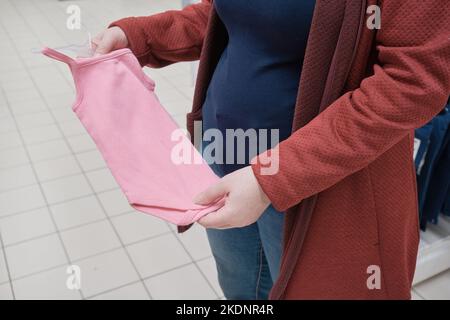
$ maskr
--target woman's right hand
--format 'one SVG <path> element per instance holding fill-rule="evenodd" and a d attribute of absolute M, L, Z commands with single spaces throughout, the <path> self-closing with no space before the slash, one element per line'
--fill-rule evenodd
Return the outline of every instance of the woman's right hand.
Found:
<path fill-rule="evenodd" d="M 112 27 L 105 30 L 100 33 L 92 40 L 93 48 L 95 49 L 94 56 L 103 55 L 101 54 L 106 54 L 112 51 L 128 47 L 128 40 L 125 33 L 121 28 L 117 27 Z"/>

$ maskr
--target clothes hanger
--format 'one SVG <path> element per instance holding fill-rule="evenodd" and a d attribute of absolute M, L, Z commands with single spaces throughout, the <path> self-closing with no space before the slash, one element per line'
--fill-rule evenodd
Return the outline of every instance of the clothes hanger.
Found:
<path fill-rule="evenodd" d="M 88 31 L 88 40 L 81 44 L 71 44 L 62 46 L 54 47 L 52 48 L 55 50 L 69 55 L 73 55 L 78 58 L 86 58 L 91 57 L 93 56 L 95 51 L 92 45 L 91 35 Z M 42 53 L 42 49 L 38 48 L 32 48 L 31 52 L 36 54 L 40 54 Z"/>

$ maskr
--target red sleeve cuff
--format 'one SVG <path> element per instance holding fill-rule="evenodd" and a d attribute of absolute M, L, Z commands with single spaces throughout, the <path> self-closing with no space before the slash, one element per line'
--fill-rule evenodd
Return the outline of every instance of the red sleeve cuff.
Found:
<path fill-rule="evenodd" d="M 279 148 L 277 147 L 263 153 L 252 159 L 251 164 L 252 169 L 255 176 L 262 189 L 269 199 L 274 208 L 280 212 L 284 212 L 292 206 L 289 200 L 289 193 L 288 191 L 290 187 L 287 180 L 279 171 L 280 164 L 279 153 Z"/>

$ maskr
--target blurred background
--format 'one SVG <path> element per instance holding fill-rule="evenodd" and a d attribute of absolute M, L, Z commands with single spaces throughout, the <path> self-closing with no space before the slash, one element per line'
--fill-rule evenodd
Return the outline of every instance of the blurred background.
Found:
<path fill-rule="evenodd" d="M 75 94 L 71 75 L 66 65 L 51 60 L 32 51 L 43 46 L 55 47 L 86 42 L 90 33 L 93 37 L 113 21 L 126 16 L 148 15 L 170 9 L 179 9 L 189 1 L 177 0 L 91 0 L 69 1 L 45 0 L 0 0 L 0 262 L 0 299 L 221 299 L 223 295 L 217 283 L 215 266 L 204 230 L 197 226 L 183 235 L 177 234 L 174 227 L 152 217 L 133 211 L 120 191 L 95 146 L 71 110 Z M 181 63 L 159 70 L 145 70 L 157 83 L 156 92 L 162 103 L 181 126 L 185 125 L 185 115 L 191 105 L 196 64 Z M 421 265 L 413 294 L 414 299 L 450 299 L 450 272 L 446 266 L 429 271 L 429 257 L 436 252 L 426 252 L 427 244 L 440 240 L 431 233 L 423 236 Z M 81 14 L 81 28 L 72 30 L 67 25 L 70 5 L 77 5 Z M 73 265 L 81 269 L 81 289 L 73 288 L 68 281 L 72 274 L 68 267 Z"/>

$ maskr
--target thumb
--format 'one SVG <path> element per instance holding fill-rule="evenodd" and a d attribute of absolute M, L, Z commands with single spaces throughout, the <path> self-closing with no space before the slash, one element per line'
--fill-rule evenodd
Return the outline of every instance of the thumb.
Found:
<path fill-rule="evenodd" d="M 111 33 L 106 32 L 101 39 L 97 44 L 94 55 L 95 56 L 106 54 L 112 51 L 114 48 L 115 43 L 114 38 L 111 34 Z"/>
<path fill-rule="evenodd" d="M 195 204 L 202 205 L 206 205 L 216 201 L 224 196 L 228 193 L 227 189 L 222 181 L 219 181 L 218 183 L 210 187 L 201 193 L 196 196 L 193 200 Z"/>

